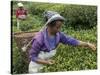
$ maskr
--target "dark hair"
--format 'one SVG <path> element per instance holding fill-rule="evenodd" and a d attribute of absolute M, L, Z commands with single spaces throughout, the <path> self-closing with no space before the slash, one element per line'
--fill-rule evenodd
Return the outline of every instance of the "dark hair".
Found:
<path fill-rule="evenodd" d="M 54 27 L 56 25 L 56 21 L 60 21 L 63 22 L 63 20 L 55 20 L 49 23 L 48 24 L 49 27 Z"/>
<path fill-rule="evenodd" d="M 45 20 L 46 23 L 48 20 L 48 18 L 47 17 L 44 18 Z"/>

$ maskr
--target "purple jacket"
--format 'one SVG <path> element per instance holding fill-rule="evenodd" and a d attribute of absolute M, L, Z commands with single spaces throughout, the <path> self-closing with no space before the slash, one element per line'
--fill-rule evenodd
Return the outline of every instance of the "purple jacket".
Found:
<path fill-rule="evenodd" d="M 46 29 L 42 31 L 37 33 L 37 34 L 33 39 L 32 47 L 30 51 L 29 52 L 29 57 L 30 57 L 32 61 L 35 61 L 39 58 L 37 58 L 40 51 L 44 51 L 47 52 L 51 51 L 49 44 L 46 38 L 47 38 L 46 35 L 46 30 L 48 29 Z M 77 46 L 79 43 L 79 41 L 73 38 L 68 36 L 61 32 L 57 32 L 59 33 L 56 33 L 56 47 L 57 47 L 59 43 L 67 44 L 70 45 Z"/>

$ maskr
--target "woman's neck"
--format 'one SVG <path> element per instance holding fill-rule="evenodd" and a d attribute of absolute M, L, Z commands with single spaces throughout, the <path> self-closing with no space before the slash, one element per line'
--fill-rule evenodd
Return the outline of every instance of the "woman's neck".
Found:
<path fill-rule="evenodd" d="M 57 35 L 53 32 L 52 31 L 50 28 L 47 28 L 48 35 L 50 36 L 54 36 Z"/>

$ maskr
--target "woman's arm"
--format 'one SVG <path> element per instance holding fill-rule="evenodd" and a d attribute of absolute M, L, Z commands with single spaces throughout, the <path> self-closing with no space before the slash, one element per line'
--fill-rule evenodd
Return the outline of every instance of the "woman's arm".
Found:
<path fill-rule="evenodd" d="M 29 53 L 31 60 L 40 64 L 50 64 L 48 65 L 54 64 L 54 61 L 52 60 L 46 60 L 38 58 L 38 55 L 41 49 L 41 44 L 36 40 L 35 39 L 32 45 L 32 47 Z"/>
<path fill-rule="evenodd" d="M 37 59 L 36 62 L 40 64 L 47 64 L 51 65 L 55 63 L 54 62 L 53 60 L 49 60 Z"/>
<path fill-rule="evenodd" d="M 88 47 L 95 51 L 96 49 L 95 45 L 88 42 L 84 42 L 76 39 L 68 36 L 63 33 L 60 33 L 60 42 L 64 44 L 68 44 L 74 46 L 75 46 Z"/>

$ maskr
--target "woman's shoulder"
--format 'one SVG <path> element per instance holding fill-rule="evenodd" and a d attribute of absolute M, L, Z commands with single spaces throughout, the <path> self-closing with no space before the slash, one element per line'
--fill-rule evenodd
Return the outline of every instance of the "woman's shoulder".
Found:
<path fill-rule="evenodd" d="M 41 44 L 43 41 L 43 36 L 42 32 L 37 32 L 34 37 L 34 41 L 35 40 L 39 43 Z"/>
<path fill-rule="evenodd" d="M 70 36 L 68 34 L 63 32 L 59 32 L 60 38 L 66 37 Z"/>
<path fill-rule="evenodd" d="M 60 31 L 59 34 L 60 36 L 65 35 L 65 33 Z"/>

